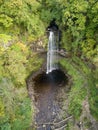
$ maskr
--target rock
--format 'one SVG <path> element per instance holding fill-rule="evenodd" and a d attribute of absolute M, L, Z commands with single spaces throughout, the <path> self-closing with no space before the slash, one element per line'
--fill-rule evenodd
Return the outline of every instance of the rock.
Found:
<path fill-rule="evenodd" d="M 43 128 L 47 127 L 45 126 L 47 125 L 43 125 Z"/>
<path fill-rule="evenodd" d="M 54 115 L 57 113 L 53 112 L 53 116 Z"/>

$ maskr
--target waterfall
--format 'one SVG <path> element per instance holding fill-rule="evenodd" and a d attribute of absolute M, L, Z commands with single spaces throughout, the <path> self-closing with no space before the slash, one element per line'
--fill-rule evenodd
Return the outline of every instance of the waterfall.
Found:
<path fill-rule="evenodd" d="M 45 73 L 48 73 L 54 70 L 58 69 L 58 57 L 57 53 L 58 47 L 57 39 L 55 33 L 52 31 L 50 31 L 49 34 L 48 49 L 47 56 L 47 72 Z"/>

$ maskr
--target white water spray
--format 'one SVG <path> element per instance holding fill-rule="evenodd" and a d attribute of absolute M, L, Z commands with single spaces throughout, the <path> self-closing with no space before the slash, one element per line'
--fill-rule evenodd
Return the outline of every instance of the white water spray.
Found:
<path fill-rule="evenodd" d="M 54 70 L 58 69 L 58 57 L 57 53 L 58 49 L 58 44 L 56 38 L 56 36 L 55 36 L 53 31 L 50 31 L 49 34 L 49 39 L 48 46 L 47 59 L 47 72 L 45 73 L 48 73 Z"/>

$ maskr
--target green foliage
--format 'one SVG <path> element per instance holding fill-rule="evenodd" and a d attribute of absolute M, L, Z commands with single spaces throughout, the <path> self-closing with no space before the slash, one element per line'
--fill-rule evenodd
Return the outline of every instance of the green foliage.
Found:
<path fill-rule="evenodd" d="M 14 43 L 9 49 L 5 50 L 5 51 L 3 55 L 3 61 L 4 69 L 5 69 L 7 73 L 4 75 L 9 77 L 10 75 L 13 79 L 13 82 L 14 80 L 17 84 L 20 83 L 18 84 L 23 85 L 25 81 L 26 75 L 26 70 L 24 65 L 25 65 L 27 61 L 26 56 L 28 56 L 27 53 L 28 50 L 27 49 L 22 43 L 18 43 L 14 45 Z"/>
<path fill-rule="evenodd" d="M 97 47 L 97 36 L 98 32 L 96 29 L 98 25 L 98 3 L 97 1 L 93 1 L 77 0 L 68 0 L 70 1 L 64 0 L 60 0 L 62 1 L 57 0 L 53 1 L 45 0 L 41 0 L 40 3 L 39 11 L 40 17 L 45 26 L 46 27 L 47 27 L 52 19 L 55 18 L 57 23 L 62 30 L 62 39 L 63 47 L 67 49 L 68 51 L 72 51 L 75 55 L 79 53 L 80 53 L 85 57 L 89 58 L 90 59 L 97 54 L 96 45 Z M 90 44 L 90 48 L 89 46 Z"/>
<path fill-rule="evenodd" d="M 60 0 L 62 1 L 56 0 L 51 0 L 53 1 L 47 0 L 42 0 L 38 1 L 34 0 L 23 0 L 25 1 L 19 0 L 8 0 L 6 1 L 1 1 L 1 6 L 0 11 L 1 15 L 0 16 L 1 30 L 4 30 L 5 32 L 17 35 L 21 35 L 22 33 L 22 37 L 26 37 L 26 38 L 30 39 L 29 37 L 33 36 L 36 39 L 44 34 L 45 30 L 45 29 L 49 24 L 52 19 L 55 18 L 57 23 L 61 28 L 63 32 L 63 36 L 62 39 L 63 45 L 66 49 L 72 51 L 74 55 L 80 52 L 82 53 L 84 57 L 86 57 L 90 59 L 95 55 L 97 54 L 96 45 L 97 47 L 97 36 L 98 32 L 96 29 L 98 25 L 98 3 L 97 1 L 93 1 L 77 0 L 68 0 L 70 1 L 64 0 Z"/>
<path fill-rule="evenodd" d="M 43 24 L 39 18 L 39 14 L 38 9 L 40 6 L 40 4 L 35 0 L 31 1 L 33 0 L 23 0 L 25 1 L 19 0 L 7 0 L 9 1 L 5 1 L 1 4 L 0 13 L 1 13 L 0 18 L 0 22 L 2 25 L 1 27 L 5 29 L 5 28 L 9 28 L 9 30 L 11 32 L 14 32 L 15 33 L 13 30 L 10 30 L 11 29 L 15 29 L 16 30 L 18 28 L 22 28 L 20 29 L 19 30 L 19 34 L 22 33 L 23 35 L 25 31 L 27 34 L 38 35 L 42 35 L 44 32 L 44 26 Z M 16 31 L 16 35 L 17 33 Z"/>
<path fill-rule="evenodd" d="M 0 100 L 0 110 L 1 108 L 0 115 L 0 129 L 3 130 L 12 130 L 10 129 L 17 130 L 15 129 L 20 130 L 25 129 L 29 127 L 32 120 L 31 117 L 32 119 L 32 112 L 30 103 L 30 99 L 27 96 L 26 90 L 22 89 L 15 89 L 15 87 L 11 80 L 7 79 L 8 78 L 3 78 L 0 82 L 0 96 L 2 100 Z"/>
<path fill-rule="evenodd" d="M 4 104 L 1 98 L 0 99 L 0 117 L 4 117 Z M 0 93 L 1 93 L 1 92 L 0 91 Z"/>
<path fill-rule="evenodd" d="M 1 130 L 11 130 L 11 125 L 8 123 L 6 123 L 1 126 Z"/>
<path fill-rule="evenodd" d="M 40 4 L 41 3 L 40 11 L 40 15 L 41 19 L 44 23 L 46 27 L 49 25 L 50 21 L 54 18 L 56 19 L 58 24 L 60 25 L 62 14 L 62 8 L 61 10 L 62 6 L 61 8 L 60 3 L 58 0 L 51 0 L 53 1 L 48 0 L 44 1 L 45 0 L 41 0 Z"/>
<path fill-rule="evenodd" d="M 88 83 L 90 91 L 89 89 L 89 91 L 91 96 L 89 96 L 89 100 L 91 113 L 98 121 L 98 110 L 97 112 L 98 108 L 98 88 L 96 86 L 96 81 L 92 75 L 90 76 L 89 77 Z M 97 81 L 98 83 L 98 78 Z"/>
<path fill-rule="evenodd" d="M 98 34 L 98 31 L 96 29 L 98 25 L 98 19 L 97 21 L 98 15 L 97 16 L 98 11 L 97 11 L 98 6 L 98 2 L 97 1 L 89 2 L 91 1 L 79 0 L 75 0 L 67 2 L 66 0 L 62 0 L 61 2 L 60 0 L 61 5 L 63 6 L 62 11 L 63 12 L 62 16 L 62 20 L 63 24 L 62 24 L 65 29 L 64 32 L 66 32 L 68 34 L 70 31 L 70 38 L 68 39 L 71 39 L 71 44 L 68 45 L 68 49 L 70 47 L 74 54 L 78 54 L 76 53 L 81 52 L 83 53 L 85 57 L 89 58 L 89 59 L 96 54 L 97 54 L 96 47 L 95 47 L 97 44 L 96 39 L 94 35 Z M 84 43 L 85 45 L 81 44 Z M 66 39 L 68 42 L 67 38 Z M 93 41 L 90 40 L 92 39 Z M 90 44 L 90 48 L 89 46 Z M 66 42 L 65 43 L 66 45 Z"/>
<path fill-rule="evenodd" d="M 69 108 L 69 113 L 72 114 L 77 118 L 79 118 L 81 114 L 82 110 L 82 105 L 81 105 L 83 100 L 85 99 L 87 93 L 86 89 L 83 84 L 84 80 L 80 73 L 77 69 L 76 67 L 75 69 L 75 64 L 74 66 L 70 59 L 69 63 L 67 60 L 62 60 L 61 63 L 64 68 L 65 66 L 67 70 L 69 75 L 71 75 L 73 79 L 73 84 L 71 90 L 69 94 L 68 100 L 70 101 Z"/>
<path fill-rule="evenodd" d="M 82 42 L 81 46 L 84 54 L 85 55 L 89 58 L 94 56 L 95 55 L 97 50 L 95 49 L 94 48 L 95 44 L 96 46 L 96 41 L 93 39 L 89 39 L 91 38 L 87 39 L 86 41 Z"/>
<path fill-rule="evenodd" d="M 63 130 L 72 130 L 73 128 L 73 123 L 72 122 L 68 122 L 66 128 Z"/>
<path fill-rule="evenodd" d="M 87 0 L 89 1 L 81 0 L 51 0 L 53 1 L 47 0 L 0 0 L 0 97 L 0 130 L 25 130 L 30 126 L 31 120 L 32 111 L 30 106 L 30 102 L 27 96 L 27 93 L 25 80 L 30 73 L 38 70 L 43 62 L 42 58 L 34 52 L 29 49 L 30 43 L 34 42 L 34 45 L 37 46 L 35 41 L 44 36 L 45 29 L 53 18 L 56 18 L 56 21 L 60 28 L 62 32 L 62 47 L 69 51 L 75 55 L 81 52 L 81 58 L 86 57 L 91 60 L 97 54 L 98 50 L 98 30 L 95 28 L 98 28 L 98 2 L 93 0 Z M 89 69 L 87 64 L 83 63 L 79 58 L 74 57 L 71 59 L 65 60 L 60 63 L 68 70 L 68 74 L 72 76 L 73 80 L 73 85 L 69 94 L 68 100 L 70 101 L 69 108 L 69 113 L 74 115 L 77 119 L 80 116 L 82 109 L 81 105 L 87 94 L 87 87 L 89 90 L 89 99 L 91 112 L 94 117 L 98 120 L 98 111 L 97 113 L 98 103 L 97 101 L 98 97 L 98 89 L 93 82 L 97 82 L 97 87 L 98 83 L 98 78 L 97 80 L 98 71 L 93 72 Z M 44 42 L 42 46 L 45 44 Z"/>
<path fill-rule="evenodd" d="M 0 34 L 0 48 L 1 46 L 2 50 L 8 48 L 8 47 L 11 43 L 12 41 L 12 37 L 9 35 L 4 34 Z"/>
<path fill-rule="evenodd" d="M 96 80 L 93 75 L 96 73 L 92 71 L 91 71 L 87 64 L 83 63 L 79 58 L 75 57 L 71 58 L 73 59 L 67 59 L 69 60 L 64 59 L 60 62 L 63 67 L 67 70 L 69 75 L 71 75 L 73 80 L 73 84 L 69 93 L 68 99 L 69 101 L 69 113 L 75 116 L 75 118 L 79 118 L 82 112 L 82 103 L 84 99 L 85 99 L 87 95 L 89 100 L 91 113 L 97 120 L 98 118 L 98 111 L 97 113 L 98 103 L 97 101 L 98 97 L 98 88 L 96 88 Z"/>
<path fill-rule="evenodd" d="M 11 18 L 6 15 L 2 14 L 0 16 L 0 22 L 3 26 L 7 28 L 8 27 L 10 27 L 13 23 L 12 24 L 13 20 Z"/>
<path fill-rule="evenodd" d="M 98 81 L 98 79 L 95 75 L 97 70 L 96 68 L 94 72 L 94 70 L 92 71 L 88 66 L 86 63 L 81 62 L 81 60 L 77 58 L 72 59 L 76 62 L 76 60 L 79 64 L 80 65 L 81 65 L 82 72 L 85 80 L 87 80 L 87 90 L 89 94 L 88 96 L 89 100 L 90 107 L 91 113 L 98 121 L 98 111 L 97 113 L 98 105 L 98 101 L 97 103 L 98 95 L 98 87 L 97 89 L 96 85 Z"/>
<path fill-rule="evenodd" d="M 13 43 L 16 41 L 13 41 L 10 35 L 2 34 L 1 33 L 0 46 L 0 129 L 3 130 L 12 130 L 10 129 L 17 130 L 25 130 L 29 127 L 32 122 L 33 117 L 32 116 L 34 112 L 35 111 L 31 109 L 31 102 L 27 95 L 26 84 L 25 80 L 31 72 L 36 70 L 39 69 L 40 65 L 41 65 L 43 60 L 41 59 L 37 60 L 38 58 L 37 54 L 31 53 L 31 51 L 28 46 L 21 42 L 19 42 Z"/>
<path fill-rule="evenodd" d="M 30 100 L 28 98 L 24 98 L 23 101 L 22 100 L 19 105 L 19 100 L 17 103 L 18 105 L 16 108 L 16 113 L 15 111 L 16 115 L 16 116 L 14 120 L 13 119 L 12 128 L 14 130 L 20 130 L 24 129 L 25 130 L 29 127 L 32 120 L 31 117 L 32 117 L 32 113 L 30 104 Z"/>
<path fill-rule="evenodd" d="M 30 72 L 34 71 L 33 72 L 38 70 L 42 64 L 43 62 L 43 58 L 42 58 L 35 53 L 34 53 L 30 55 L 29 60 L 27 64 L 27 68 L 28 74 L 29 76 Z"/>
<path fill-rule="evenodd" d="M 67 32 L 63 31 L 62 34 L 62 44 L 63 48 L 64 48 L 68 51 L 70 51 L 72 48 L 71 44 L 72 44 L 71 40 L 71 36 L 70 32 L 66 31 Z"/>

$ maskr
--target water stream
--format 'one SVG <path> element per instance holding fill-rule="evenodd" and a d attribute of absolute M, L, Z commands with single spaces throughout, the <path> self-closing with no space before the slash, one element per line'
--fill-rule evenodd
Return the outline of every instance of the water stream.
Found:
<path fill-rule="evenodd" d="M 52 31 L 50 31 L 49 34 L 49 39 L 48 46 L 47 59 L 47 73 L 46 71 L 47 75 L 50 71 L 51 73 L 53 69 L 54 70 L 58 69 L 58 53 L 57 55 L 58 47 L 57 38 L 55 34 L 57 34 Z"/>

